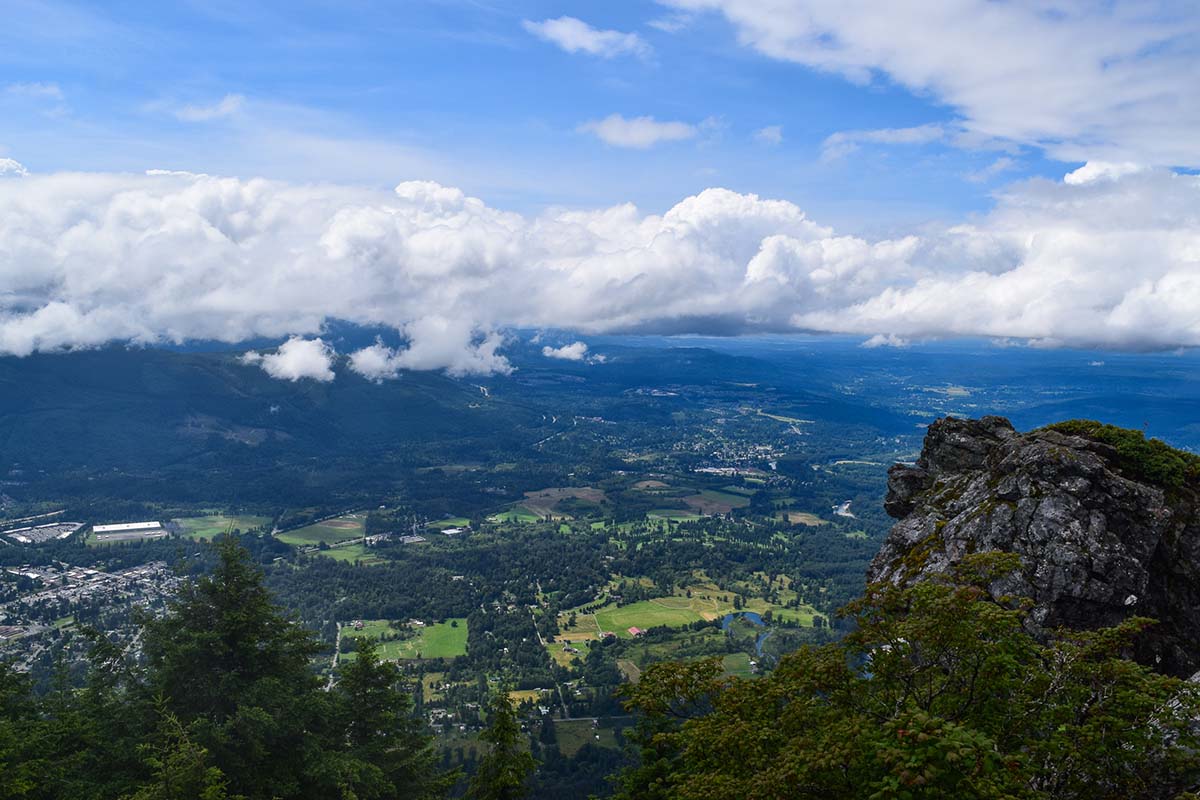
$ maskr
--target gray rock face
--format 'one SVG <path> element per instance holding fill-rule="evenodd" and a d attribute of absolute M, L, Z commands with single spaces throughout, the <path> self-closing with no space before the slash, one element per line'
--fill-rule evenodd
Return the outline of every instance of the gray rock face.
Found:
<path fill-rule="evenodd" d="M 947 571 L 970 552 L 1008 551 L 1022 556 L 1023 574 L 993 591 L 1030 596 L 1036 603 L 1028 621 L 1035 633 L 1054 627 L 1091 628 L 1112 625 L 1132 615 L 1154 618 L 1160 622 L 1140 638 L 1135 658 L 1165 673 L 1187 677 L 1200 669 L 1200 500 L 1190 488 L 1168 493 L 1161 487 L 1127 478 L 1117 469 L 1114 449 L 1100 442 L 1047 430 L 1019 434 L 1005 418 L 987 417 L 977 420 L 941 419 L 930 427 L 917 465 L 891 467 L 885 510 L 898 520 L 869 569 L 868 580 L 902 583 Z"/>

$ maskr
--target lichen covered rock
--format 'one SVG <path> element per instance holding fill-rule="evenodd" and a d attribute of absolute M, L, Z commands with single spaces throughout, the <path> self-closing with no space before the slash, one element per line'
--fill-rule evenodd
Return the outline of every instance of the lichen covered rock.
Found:
<path fill-rule="evenodd" d="M 1181 486 L 1163 486 L 1135 475 L 1113 447 L 1095 439 L 1046 429 L 1019 434 L 1005 418 L 987 417 L 977 420 L 945 418 L 930 426 L 919 461 L 913 466 L 897 464 L 890 469 L 886 511 L 898 520 L 868 571 L 869 581 L 907 582 L 947 571 L 970 552 L 1008 551 L 1022 556 L 1024 573 L 992 588 L 994 592 L 1027 596 L 1035 602 L 1027 623 L 1037 632 L 1057 627 L 1090 628 L 1112 625 L 1132 615 L 1155 618 L 1160 623 L 1141 637 L 1135 657 L 1165 673 L 1188 676 L 1200 669 L 1200 498 L 1193 480 Z"/>

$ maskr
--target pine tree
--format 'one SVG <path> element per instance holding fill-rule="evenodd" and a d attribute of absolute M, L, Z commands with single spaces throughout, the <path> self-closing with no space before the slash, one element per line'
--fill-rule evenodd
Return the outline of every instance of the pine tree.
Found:
<path fill-rule="evenodd" d="M 392 664 L 379 660 L 375 643 L 367 639 L 358 639 L 356 659 L 347 663 L 335 691 L 343 717 L 349 756 L 371 768 L 363 770 L 354 788 L 356 797 L 409 798 L 413 800 L 443 796 L 457 778 L 457 774 L 439 774 L 435 755 L 429 739 L 421 730 L 421 722 L 412 715 L 412 702 L 407 692 L 401 687 L 399 670 Z"/>
<path fill-rule="evenodd" d="M 520 727 L 514 708 L 506 693 L 497 691 L 489 704 L 490 718 L 488 727 L 480 735 L 480 739 L 490 745 L 490 750 L 482 758 L 468 788 L 466 795 L 467 800 L 519 800 L 527 795 L 529 778 L 536 766 L 533 756 L 523 748 Z"/>

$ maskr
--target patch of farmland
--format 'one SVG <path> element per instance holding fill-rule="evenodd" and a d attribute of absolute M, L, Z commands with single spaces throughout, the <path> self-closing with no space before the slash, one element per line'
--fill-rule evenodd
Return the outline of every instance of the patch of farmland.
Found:
<path fill-rule="evenodd" d="M 698 494 L 683 498 L 683 503 L 705 515 L 726 514 L 736 508 L 742 508 L 749 505 L 750 499 L 744 496 L 716 490 L 706 490 Z"/>
<path fill-rule="evenodd" d="M 553 518 L 570 516 L 558 509 L 559 502 L 568 499 L 574 499 L 588 503 L 599 505 L 607 501 L 607 497 L 603 490 L 592 487 L 551 487 L 541 490 L 525 492 L 525 499 L 522 503 L 526 508 L 543 518 L 548 516 Z"/>
<path fill-rule="evenodd" d="M 296 529 L 276 534 L 276 538 L 288 544 L 301 547 L 315 545 L 322 541 L 330 544 L 362 537 L 365 523 L 365 514 L 352 514 L 316 523 Z"/>
<path fill-rule="evenodd" d="M 219 513 L 210 515 L 175 519 L 174 522 L 179 525 L 181 535 L 188 538 L 205 539 L 212 539 L 230 529 L 239 530 L 244 532 L 267 525 L 271 521 L 270 517 L 247 515 L 228 515 Z"/>
<path fill-rule="evenodd" d="M 809 512 L 789 511 L 784 512 L 780 512 L 779 516 L 794 525 L 798 524 L 812 527 L 826 525 L 830 524 L 829 521 L 823 519 L 815 514 Z"/>
<path fill-rule="evenodd" d="M 387 620 L 363 620 L 363 630 L 343 627 L 343 638 L 356 637 L 380 640 L 377 651 L 381 658 L 387 660 L 406 660 L 444 658 L 452 658 L 466 654 L 468 626 L 465 618 L 452 618 L 444 622 L 418 627 L 412 632 L 393 629 Z M 352 659 L 355 653 L 343 653 L 343 660 Z M 391 638 L 403 635 L 407 638 Z"/>

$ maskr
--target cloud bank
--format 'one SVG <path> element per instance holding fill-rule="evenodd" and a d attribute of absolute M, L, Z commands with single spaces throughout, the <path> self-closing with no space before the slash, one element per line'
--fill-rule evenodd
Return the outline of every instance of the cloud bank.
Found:
<path fill-rule="evenodd" d="M 511 372 L 503 353 L 504 331 L 514 327 L 571 329 L 582 333 L 628 331 L 723 333 L 805 330 L 862 335 L 879 344 L 954 336 L 1010 337 L 1043 345 L 1088 345 L 1133 349 L 1200 346 L 1200 176 L 1096 163 L 1061 181 L 1036 180 L 1010 185 L 992 212 L 971 222 L 882 240 L 843 235 L 810 219 L 793 203 L 713 188 L 685 198 L 662 214 L 646 214 L 629 204 L 594 210 L 549 210 L 533 217 L 510 213 L 436 182 L 405 182 L 391 192 L 327 185 L 304 186 L 180 173 L 30 175 L 0 182 L 0 354 L 22 355 L 122 341 L 141 343 L 211 339 L 234 343 L 256 337 L 292 337 L 275 353 L 247 357 L 274 376 L 290 380 L 331 380 L 335 356 L 319 337 L 327 319 L 393 327 L 405 344 L 394 349 L 378 344 L 349 355 L 348 367 L 373 380 L 391 379 L 402 370 L 444 370 L 457 375 Z"/>

